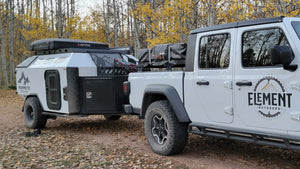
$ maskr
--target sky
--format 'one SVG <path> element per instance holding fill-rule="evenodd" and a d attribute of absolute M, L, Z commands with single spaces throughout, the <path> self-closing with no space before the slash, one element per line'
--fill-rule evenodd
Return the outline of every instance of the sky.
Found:
<path fill-rule="evenodd" d="M 105 0 L 76 0 L 77 5 L 76 6 L 77 9 L 76 9 L 80 15 L 81 16 L 83 17 L 87 15 L 89 11 L 89 7 L 91 7 L 95 6 L 95 5 L 103 2 Z"/>

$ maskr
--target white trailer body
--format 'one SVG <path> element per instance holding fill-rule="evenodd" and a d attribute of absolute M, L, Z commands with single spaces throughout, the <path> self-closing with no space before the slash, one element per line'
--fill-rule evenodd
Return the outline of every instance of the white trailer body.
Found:
<path fill-rule="evenodd" d="M 129 71 L 134 71 L 135 62 L 130 64 L 127 57 L 128 51 L 123 49 L 111 49 L 105 44 L 78 40 L 58 39 L 47 39 L 34 42 L 31 46 L 31 50 L 35 51 L 35 55 L 27 59 L 17 66 L 16 71 L 17 89 L 17 93 L 25 99 L 23 110 L 25 114 L 25 120 L 28 127 L 35 128 L 44 127 L 44 125 L 37 125 L 34 123 L 40 121 L 35 117 L 43 117 L 41 121 L 45 122 L 48 117 L 65 116 L 83 116 L 97 114 L 105 115 L 109 119 L 113 118 L 117 119 L 124 113 L 122 105 L 129 102 L 129 97 L 123 94 L 123 81 L 127 80 Z M 28 97 L 30 98 L 27 104 Z"/>
<path fill-rule="evenodd" d="M 65 114 L 79 113 L 70 111 L 74 105 L 69 106 L 69 102 L 63 98 L 64 88 L 72 85 L 67 83 L 67 70 L 70 68 L 78 68 L 78 77 L 97 77 L 97 68 L 93 61 L 88 53 L 62 53 L 62 54 L 35 56 L 28 59 L 35 58 L 33 62 L 27 67 L 20 66 L 16 69 L 17 87 L 18 94 L 25 98 L 28 96 L 36 96 L 39 98 L 41 106 L 43 107 L 44 111 L 51 112 L 55 112 Z M 49 96 L 49 100 L 47 104 L 45 73 L 50 71 L 53 75 L 50 80 L 52 84 L 59 80 L 59 86 L 54 86 L 60 91 L 55 94 L 53 93 L 54 96 Z M 58 104 L 57 108 L 49 108 L 49 103 Z M 58 77 L 55 76 L 57 73 Z"/>

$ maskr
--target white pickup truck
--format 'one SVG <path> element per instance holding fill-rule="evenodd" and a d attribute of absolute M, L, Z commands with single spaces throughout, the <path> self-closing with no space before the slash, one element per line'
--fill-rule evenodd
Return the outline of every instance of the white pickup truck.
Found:
<path fill-rule="evenodd" d="M 124 89 L 129 95 L 130 104 L 123 106 L 128 113 L 134 113 L 145 119 L 145 132 L 149 143 L 154 152 L 163 155 L 170 155 L 182 152 L 187 142 L 189 132 L 206 136 L 213 136 L 291 149 L 300 149 L 300 71 L 297 67 L 300 63 L 300 18 L 277 17 L 257 20 L 245 21 L 197 29 L 190 32 L 187 48 L 185 67 L 184 71 L 147 71 L 130 73 L 128 81 L 124 83 Z"/>

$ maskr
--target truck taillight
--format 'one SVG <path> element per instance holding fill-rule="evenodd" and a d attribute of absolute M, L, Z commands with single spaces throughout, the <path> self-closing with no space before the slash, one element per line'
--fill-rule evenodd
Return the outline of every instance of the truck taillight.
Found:
<path fill-rule="evenodd" d="M 129 95 L 130 93 L 130 82 L 126 81 L 123 83 L 123 91 L 125 95 Z"/>

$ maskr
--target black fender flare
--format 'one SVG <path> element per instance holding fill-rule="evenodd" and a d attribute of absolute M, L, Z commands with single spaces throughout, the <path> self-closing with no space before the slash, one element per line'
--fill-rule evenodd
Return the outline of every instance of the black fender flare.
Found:
<path fill-rule="evenodd" d="M 40 100 L 37 94 L 30 94 L 29 96 L 28 94 L 24 100 L 23 107 L 22 105 L 22 110 L 20 111 L 24 112 L 24 106 L 27 99 L 31 97 L 36 97 L 38 100 L 43 110 L 44 110 Z"/>
<path fill-rule="evenodd" d="M 161 95 L 165 97 L 169 102 L 176 116 L 178 121 L 182 123 L 189 123 L 191 122 L 185 108 L 183 103 L 179 96 L 178 92 L 176 90 L 173 86 L 167 85 L 149 85 L 145 88 L 144 95 L 142 105 L 141 115 L 143 118 L 145 114 L 147 109 L 151 102 L 151 96 L 154 95 Z"/>

